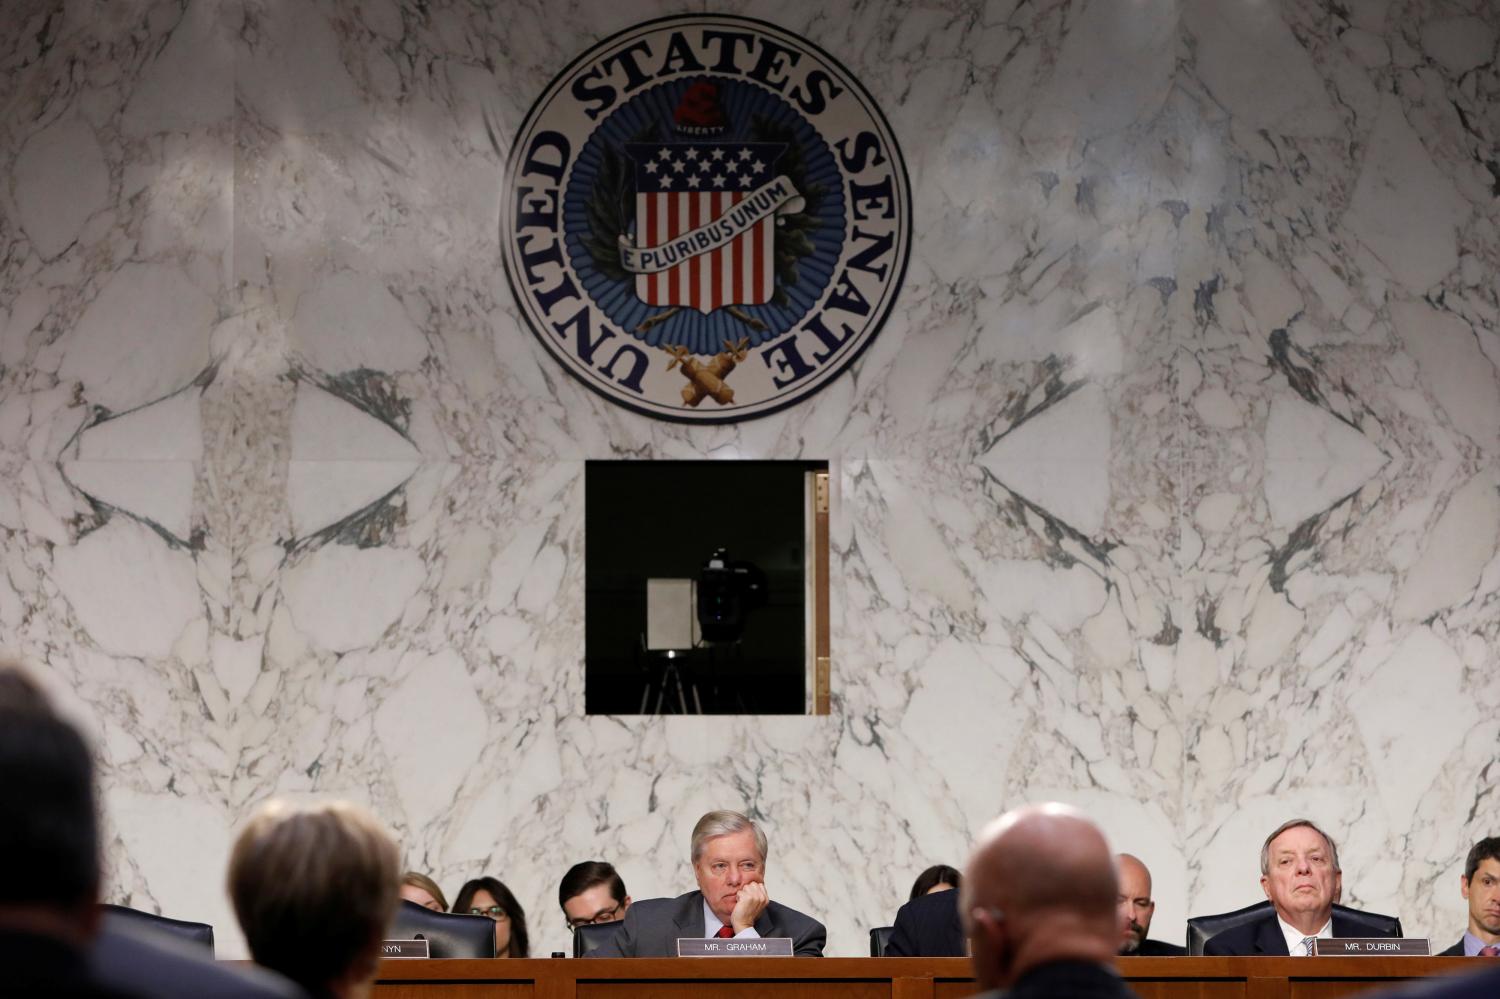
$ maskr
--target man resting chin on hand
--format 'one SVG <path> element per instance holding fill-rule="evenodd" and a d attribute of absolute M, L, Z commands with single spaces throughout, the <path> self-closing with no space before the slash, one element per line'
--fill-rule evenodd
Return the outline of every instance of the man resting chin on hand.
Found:
<path fill-rule="evenodd" d="M 648 957 L 677 956 L 677 939 L 712 937 L 731 938 L 790 937 L 796 956 L 821 956 L 826 938 L 825 926 L 810 917 L 771 900 L 764 883 L 767 847 L 766 835 L 746 816 L 732 811 L 710 811 L 694 827 L 691 840 L 691 859 L 698 890 L 676 897 L 636 901 L 627 912 L 619 933 L 587 956 L 592 957 Z"/>

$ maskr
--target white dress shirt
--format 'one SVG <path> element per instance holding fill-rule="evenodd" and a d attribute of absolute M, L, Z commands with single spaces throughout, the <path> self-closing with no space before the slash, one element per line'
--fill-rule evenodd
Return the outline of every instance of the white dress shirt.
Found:
<path fill-rule="evenodd" d="M 1285 922 L 1278 913 L 1277 920 L 1280 928 L 1285 938 L 1289 955 L 1294 957 L 1309 956 L 1306 952 L 1304 945 L 1304 939 L 1309 935 Z M 1317 933 L 1312 935 L 1319 939 L 1333 939 L 1331 917 Z"/>

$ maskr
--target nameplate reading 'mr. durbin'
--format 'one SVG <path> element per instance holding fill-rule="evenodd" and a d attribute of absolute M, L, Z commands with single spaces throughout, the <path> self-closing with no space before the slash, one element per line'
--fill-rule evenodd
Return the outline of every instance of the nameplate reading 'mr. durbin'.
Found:
<path fill-rule="evenodd" d="M 1314 956 L 1430 956 L 1430 941 L 1425 938 L 1335 938 L 1316 940 Z"/>
<path fill-rule="evenodd" d="M 425 939 L 396 939 L 382 941 L 381 948 L 381 957 L 391 959 L 430 958 L 429 941 Z"/>
<path fill-rule="evenodd" d="M 747 956 L 788 957 L 794 956 L 791 938 L 679 938 L 677 942 L 679 957 L 743 957 Z"/>

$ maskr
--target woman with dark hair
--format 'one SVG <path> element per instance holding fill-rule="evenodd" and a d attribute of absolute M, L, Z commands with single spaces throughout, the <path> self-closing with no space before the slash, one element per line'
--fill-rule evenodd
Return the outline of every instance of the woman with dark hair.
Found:
<path fill-rule="evenodd" d="M 529 942 L 524 911 L 511 891 L 497 878 L 483 876 L 466 882 L 459 891 L 451 911 L 455 913 L 488 916 L 494 922 L 496 958 L 529 958 Z"/>
<path fill-rule="evenodd" d="M 932 892 L 959 888 L 962 874 L 953 867 L 939 864 L 931 866 L 919 874 L 911 889 L 909 901 Z"/>

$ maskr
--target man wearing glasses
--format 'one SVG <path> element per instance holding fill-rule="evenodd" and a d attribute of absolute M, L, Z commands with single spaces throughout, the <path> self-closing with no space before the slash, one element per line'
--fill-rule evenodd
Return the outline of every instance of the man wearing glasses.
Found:
<path fill-rule="evenodd" d="M 572 866 L 562 878 L 559 888 L 559 902 L 571 933 L 581 926 L 612 923 L 623 919 L 631 903 L 622 879 L 610 863 L 602 861 L 585 861 Z"/>
<path fill-rule="evenodd" d="M 796 956 L 821 956 L 827 933 L 822 923 L 769 899 L 764 880 L 767 850 L 766 834 L 747 817 L 732 811 L 711 811 L 698 820 L 691 837 L 691 858 L 698 889 L 673 899 L 666 898 L 642 900 L 629 907 L 619 933 L 587 956 L 594 957 L 650 957 L 677 956 L 677 939 L 711 937 L 732 938 L 789 937 Z"/>

